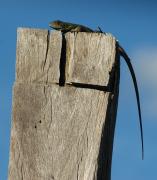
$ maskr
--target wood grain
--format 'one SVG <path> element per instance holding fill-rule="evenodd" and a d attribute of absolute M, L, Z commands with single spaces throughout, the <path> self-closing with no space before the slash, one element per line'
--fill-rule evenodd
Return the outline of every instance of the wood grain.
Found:
<path fill-rule="evenodd" d="M 22 28 L 18 29 L 16 67 L 16 79 L 13 90 L 12 122 L 10 151 L 9 170 L 8 180 L 110 180 L 113 139 L 118 97 L 119 75 L 118 73 L 119 65 L 115 68 L 116 62 L 115 39 L 109 35 L 102 35 L 94 33 L 67 33 L 66 38 L 67 47 L 66 52 L 66 83 L 73 82 L 102 85 L 107 85 L 113 80 L 114 92 L 105 92 L 93 89 L 74 87 L 67 84 L 62 87 L 56 84 L 59 81 L 60 73 L 59 69 L 62 45 L 62 37 L 60 32 L 51 32 L 50 36 L 47 30 Z"/>
<path fill-rule="evenodd" d="M 18 28 L 17 33 L 17 45 L 16 58 L 16 81 L 20 82 L 31 83 L 35 82 L 38 83 L 50 83 L 59 82 L 60 71 L 59 70 L 60 59 L 62 43 L 62 36 L 60 32 L 50 32 L 50 35 L 48 31 L 48 30 L 35 29 L 23 28 Z"/>
<path fill-rule="evenodd" d="M 107 86 L 109 81 L 109 73 L 112 69 L 114 65 L 115 61 L 115 56 L 116 42 L 114 37 L 110 35 L 106 35 L 101 33 L 86 33 L 80 32 L 82 33 L 68 33 L 66 34 L 67 46 L 66 73 L 66 81 L 69 82 L 92 84 L 104 86 Z"/>

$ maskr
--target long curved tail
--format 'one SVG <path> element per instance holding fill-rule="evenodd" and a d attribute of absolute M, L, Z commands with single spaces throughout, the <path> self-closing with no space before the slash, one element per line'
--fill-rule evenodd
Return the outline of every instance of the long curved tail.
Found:
<path fill-rule="evenodd" d="M 136 96 L 138 109 L 139 119 L 140 127 L 141 135 L 142 151 L 142 159 L 144 159 L 144 148 L 143 133 L 142 121 L 141 110 L 140 103 L 139 92 L 137 84 L 137 82 L 134 70 L 132 66 L 131 61 L 124 49 L 117 43 L 117 47 L 120 54 L 122 56 L 126 62 L 128 67 L 131 74 L 134 85 Z"/>

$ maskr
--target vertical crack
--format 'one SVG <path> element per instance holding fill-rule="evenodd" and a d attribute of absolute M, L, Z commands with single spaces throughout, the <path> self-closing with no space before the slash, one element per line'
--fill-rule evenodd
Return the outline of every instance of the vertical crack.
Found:
<path fill-rule="evenodd" d="M 65 34 L 62 34 L 62 46 L 61 51 L 60 66 L 60 73 L 59 84 L 60 86 L 64 86 L 65 84 L 65 74 L 66 60 L 66 43 Z"/>
<path fill-rule="evenodd" d="M 48 53 L 49 45 L 50 37 L 50 33 L 48 29 L 47 38 L 47 45 L 46 49 L 45 58 L 43 65 L 43 71 L 44 71 L 47 60 Z"/>

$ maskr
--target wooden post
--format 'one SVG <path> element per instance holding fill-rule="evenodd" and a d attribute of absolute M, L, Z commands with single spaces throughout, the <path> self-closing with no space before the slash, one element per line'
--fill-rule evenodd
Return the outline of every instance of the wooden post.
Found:
<path fill-rule="evenodd" d="M 119 79 L 119 59 L 116 53 L 116 42 L 114 36 L 97 33 L 67 33 L 63 39 L 61 32 L 49 32 L 46 30 L 23 28 L 19 28 L 17 36 L 16 78 L 13 90 L 13 105 L 9 170 L 9 180 L 110 180 L 113 141 L 117 107 Z M 64 86 L 59 86 L 59 84 L 65 84 Z"/>

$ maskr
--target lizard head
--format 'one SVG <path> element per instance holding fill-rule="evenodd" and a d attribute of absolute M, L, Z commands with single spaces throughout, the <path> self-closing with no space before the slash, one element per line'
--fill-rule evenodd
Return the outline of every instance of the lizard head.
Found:
<path fill-rule="evenodd" d="M 55 20 L 57 21 L 53 21 L 49 23 L 49 26 L 56 30 L 62 30 L 63 26 L 63 22 L 59 20 Z"/>

